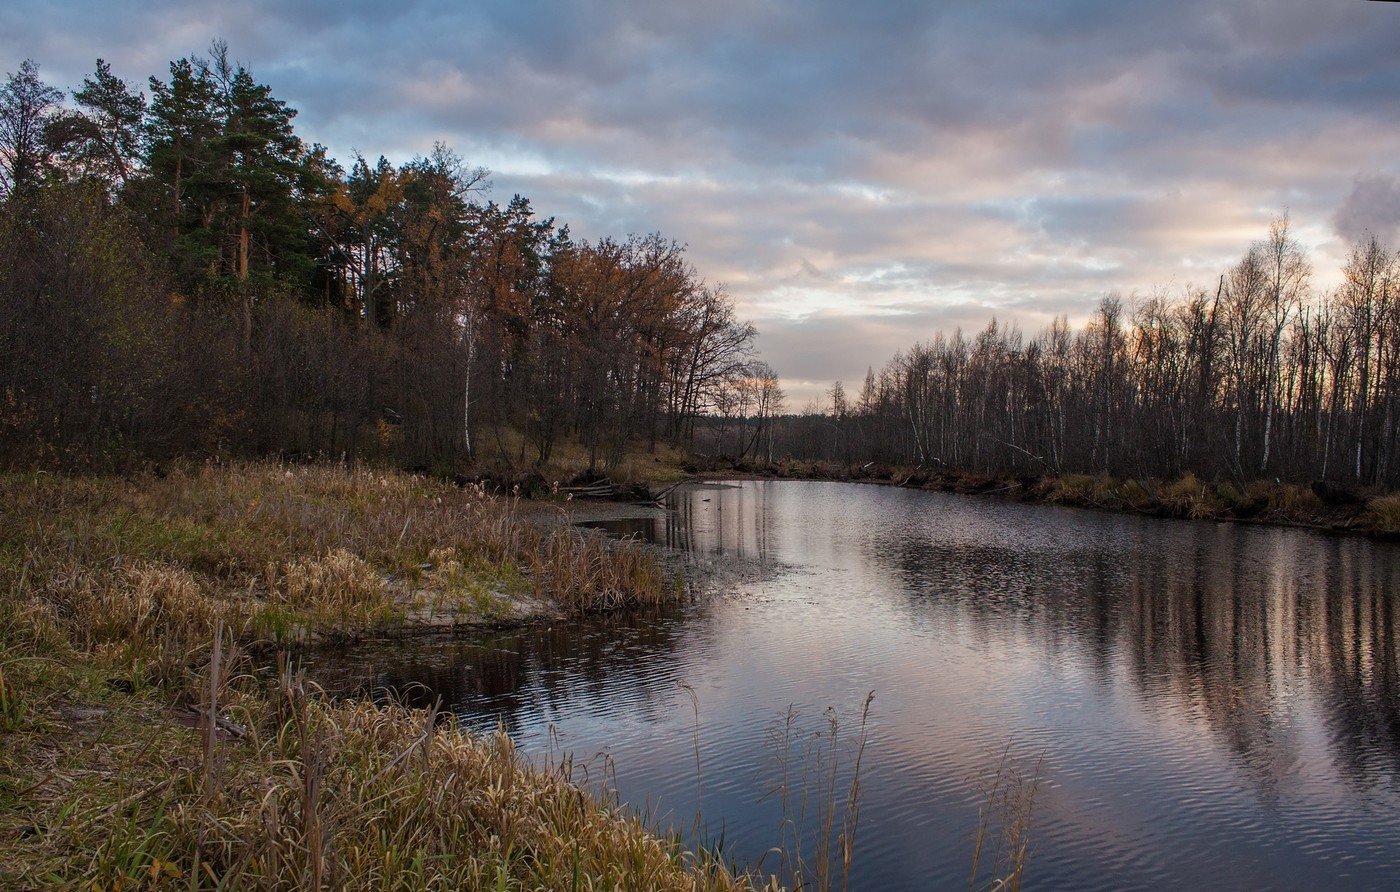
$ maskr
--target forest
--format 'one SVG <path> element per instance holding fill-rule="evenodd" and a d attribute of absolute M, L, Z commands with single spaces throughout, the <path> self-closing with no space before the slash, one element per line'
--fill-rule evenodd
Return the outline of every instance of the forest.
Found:
<path fill-rule="evenodd" d="M 25 61 L 0 92 L 0 464 L 78 469 L 120 468 L 185 455 L 363 456 L 409 467 L 446 469 L 482 458 L 522 464 L 545 462 L 564 439 L 586 448 L 590 465 L 607 467 L 634 444 L 686 443 L 721 391 L 754 376 L 753 337 L 723 288 L 705 283 L 677 243 L 656 233 L 585 241 L 517 195 L 504 204 L 488 199 L 489 174 L 439 143 L 403 165 L 356 155 L 345 167 L 294 132 L 295 112 L 216 41 L 207 57 L 181 58 L 143 92 L 115 75 L 103 60 L 70 96 L 43 81 L 36 63 Z"/>
<path fill-rule="evenodd" d="M 546 462 L 565 441 L 585 449 L 590 467 L 606 468 L 660 443 L 741 462 L 793 458 L 1017 475 L 1087 473 L 1168 479 L 1191 473 L 1216 481 L 1331 481 L 1387 489 L 1400 486 L 1400 256 L 1372 236 L 1353 246 L 1338 288 L 1318 289 L 1307 252 L 1283 216 L 1210 286 L 1126 300 L 1109 294 L 1077 329 L 1064 316 L 1032 337 L 993 319 L 980 333 L 939 333 L 894 356 L 852 395 L 837 381 L 824 406 L 790 414 L 776 372 L 755 357 L 753 327 L 738 319 L 731 296 L 699 275 L 679 244 L 657 233 L 586 241 L 518 195 L 503 204 L 488 199 L 489 175 L 440 143 L 402 165 L 356 155 L 346 167 L 295 134 L 292 109 L 215 42 L 207 58 L 180 58 L 142 94 L 101 62 L 69 97 L 43 81 L 34 62 L 23 63 L 0 94 L 0 463 L 106 469 L 182 455 L 363 456 L 414 468 L 448 469 L 483 460 L 520 467 Z"/>
<path fill-rule="evenodd" d="M 940 333 L 892 357 L 880 371 L 870 370 L 857 394 L 849 395 L 838 381 L 819 410 L 776 418 L 717 417 L 708 428 L 708 447 L 742 460 L 817 459 L 850 466 L 868 463 L 966 471 L 997 476 L 1106 473 L 1117 477 L 1171 479 L 1190 473 L 1213 481 L 1240 484 L 1255 480 L 1328 481 L 1392 490 L 1400 484 L 1400 258 L 1372 236 L 1353 246 L 1338 288 L 1315 289 L 1310 260 L 1283 216 L 1211 287 L 1126 301 L 1116 294 L 1102 298 L 1088 322 L 1075 330 L 1063 316 L 1031 338 L 994 320 L 974 335 Z"/>

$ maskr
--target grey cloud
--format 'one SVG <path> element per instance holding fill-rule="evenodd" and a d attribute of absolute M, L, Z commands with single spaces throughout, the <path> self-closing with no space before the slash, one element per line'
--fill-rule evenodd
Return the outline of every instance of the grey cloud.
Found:
<path fill-rule="evenodd" d="M 1395 160 L 1400 153 L 1400 6 L 1380 3 L 1247 0 L 1138 4 L 1109 0 L 851 3 L 847 0 L 716 0 L 709 2 L 490 0 L 462 5 L 444 0 L 181 3 L 17 0 L 0 8 L 0 63 L 35 57 L 51 81 L 74 86 L 100 54 L 131 80 L 162 73 L 169 59 L 201 50 L 217 35 L 300 112 L 300 131 L 345 158 L 352 149 L 402 160 L 442 139 L 494 167 L 498 195 L 520 192 L 588 238 L 656 229 L 689 245 L 691 258 L 709 279 L 724 282 L 762 330 L 761 345 L 784 377 L 850 379 L 940 324 L 983 325 L 993 312 L 1020 314 L 1035 325 L 1061 311 L 1081 318 L 1102 293 L 1207 282 L 1285 209 L 1316 250 L 1319 268 L 1340 259 L 1331 226 L 1347 240 L 1362 228 L 1397 238 Z"/>
<path fill-rule="evenodd" d="M 1393 246 L 1400 237 L 1400 176 L 1382 173 L 1357 177 L 1352 189 L 1335 213 L 1333 221 L 1337 234 L 1351 244 L 1372 235 Z"/>

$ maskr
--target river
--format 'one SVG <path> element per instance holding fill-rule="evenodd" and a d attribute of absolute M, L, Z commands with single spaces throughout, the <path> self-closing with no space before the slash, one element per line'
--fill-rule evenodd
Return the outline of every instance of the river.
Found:
<path fill-rule="evenodd" d="M 558 759 L 564 752 L 652 819 L 723 849 L 726 858 L 779 870 L 770 848 L 786 840 L 779 756 L 789 754 L 787 817 L 806 829 L 810 857 L 816 806 L 834 785 L 839 805 L 849 790 L 862 702 L 873 691 L 861 770 L 860 814 L 850 884 L 853 889 L 966 888 L 983 785 L 999 763 L 1040 782 L 1032 814 L 1027 887 L 1077 889 L 1393 888 L 1400 871 L 1400 664 L 1397 659 L 1400 546 L 1295 529 L 1159 519 L 850 483 L 747 481 L 677 490 L 664 516 L 614 526 L 682 551 L 695 566 L 730 565 L 744 570 L 685 607 L 460 639 L 372 645 L 321 654 L 311 668 L 341 686 L 399 690 L 416 702 L 438 697 L 470 727 L 487 730 L 503 724 L 532 759 Z M 837 782 L 815 779 L 810 768 L 830 765 L 828 707 L 839 724 Z M 798 821 L 804 764 L 809 806 Z M 790 724 L 790 745 L 775 742 Z"/>

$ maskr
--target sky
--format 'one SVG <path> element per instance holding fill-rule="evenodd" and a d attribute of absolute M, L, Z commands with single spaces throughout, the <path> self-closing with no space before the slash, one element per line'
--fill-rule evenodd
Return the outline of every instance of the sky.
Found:
<path fill-rule="evenodd" d="M 851 388 L 898 350 L 941 331 L 982 329 L 992 317 L 1032 333 L 1060 313 L 1081 321 L 1107 292 L 1133 297 L 1207 286 L 1284 212 L 1312 254 L 1318 288 L 1332 286 L 1352 240 L 1369 232 L 1400 245 L 1400 3 L 1349 0 L 910 2 L 579 0 L 457 0 L 224 0 L 220 2 L 8 0 L 0 9 L 0 68 L 7 72 L 32 57 L 51 84 L 75 88 L 100 55 L 130 82 L 165 72 L 170 59 L 204 52 L 215 37 L 298 112 L 298 132 L 344 161 L 356 151 L 402 162 L 442 141 L 492 172 L 493 198 L 522 194 L 584 238 L 658 231 L 688 246 L 690 260 L 708 281 L 726 284 L 797 409 L 841 379 Z"/>

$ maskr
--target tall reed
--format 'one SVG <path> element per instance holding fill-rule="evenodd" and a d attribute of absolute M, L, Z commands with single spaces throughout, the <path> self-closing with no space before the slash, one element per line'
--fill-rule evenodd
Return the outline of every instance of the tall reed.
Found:
<path fill-rule="evenodd" d="M 864 700 L 853 738 L 845 735 L 837 712 L 831 706 L 824 712 L 821 730 L 804 731 L 798 711 L 790 705 L 778 722 L 770 729 L 768 746 L 772 750 L 777 769 L 777 780 L 769 795 L 777 798 L 780 812 L 777 846 L 769 852 L 779 858 L 779 874 L 793 889 L 812 889 L 824 892 L 837 888 L 838 876 L 841 890 L 848 889 L 859 822 L 863 757 L 868 742 L 870 709 L 875 695 L 872 690 Z M 852 769 L 843 796 L 840 777 L 843 753 L 852 758 Z"/>
<path fill-rule="evenodd" d="M 982 800 L 978 813 L 978 821 L 973 837 L 973 850 L 968 883 L 970 890 L 1018 892 L 1030 857 L 1030 834 L 1036 799 L 1040 788 L 1043 759 L 1028 768 L 1011 759 L 1011 747 L 1009 743 L 1003 750 L 994 770 L 975 784 Z M 981 880 L 982 858 L 990 844 L 992 878 Z"/>

